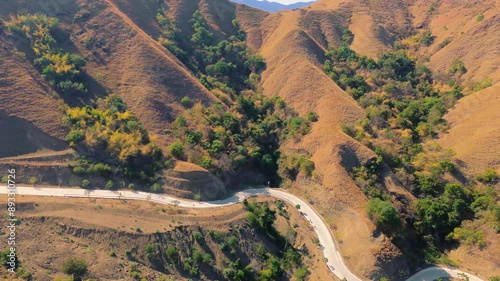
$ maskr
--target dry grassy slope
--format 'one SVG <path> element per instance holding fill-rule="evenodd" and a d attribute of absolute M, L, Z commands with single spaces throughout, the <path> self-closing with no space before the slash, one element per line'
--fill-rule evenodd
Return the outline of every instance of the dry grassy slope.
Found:
<path fill-rule="evenodd" d="M 469 87 L 475 83 L 489 79 L 495 86 L 470 95 L 461 100 L 444 118 L 452 125 L 448 133 L 442 135 L 440 141 L 444 147 L 453 149 L 457 154 L 457 158 L 462 161 L 467 173 L 472 174 L 482 171 L 487 167 L 499 168 L 499 158 L 498 149 L 500 145 L 499 139 L 500 135 L 498 110 L 500 103 L 498 95 L 500 76 L 500 6 L 499 0 L 471 1 L 456 1 L 447 0 L 441 1 L 432 10 L 429 1 L 418 1 L 411 7 L 411 11 L 414 16 L 414 24 L 423 28 L 430 28 L 435 37 L 435 43 L 425 51 L 430 57 L 429 66 L 435 71 L 446 72 L 456 59 L 462 61 L 467 69 L 462 78 Z M 440 50 L 438 44 L 446 39 L 450 39 L 450 43 Z M 481 20 L 477 18 L 481 14 L 485 17 Z"/>
<path fill-rule="evenodd" d="M 89 63 L 92 74 L 104 73 L 107 87 L 120 96 L 124 98 L 131 110 L 135 113 L 151 134 L 160 135 L 161 144 L 167 144 L 169 135 L 161 135 L 168 126 L 184 109 L 180 104 L 180 99 L 184 96 L 188 96 L 195 102 L 199 101 L 206 105 L 215 101 L 215 97 L 209 92 L 184 68 L 182 64 L 138 26 L 129 16 L 120 10 L 119 6 L 110 1 L 106 1 L 107 8 L 103 10 L 95 10 L 95 16 L 88 21 L 87 27 L 94 29 L 93 32 L 108 37 L 111 53 L 102 60 L 94 58 Z M 129 2 L 136 4 L 128 10 L 134 15 L 139 15 L 143 14 L 151 16 L 150 20 L 155 21 L 154 17 L 156 10 L 152 11 L 145 5 L 135 2 Z M 88 34 L 81 34 L 79 40 L 83 40 Z M 113 37 L 108 36 L 113 33 Z"/>
<path fill-rule="evenodd" d="M 0 157 L 11 156 L 32 152 L 41 149 L 50 149 L 59 150 L 65 148 L 65 144 L 58 140 L 65 136 L 66 131 L 62 126 L 63 112 L 59 105 L 61 101 L 50 94 L 50 88 L 26 59 L 16 55 L 16 50 L 12 41 L 4 34 L 0 34 L 0 128 L 2 129 Z"/>
<path fill-rule="evenodd" d="M 500 234 L 495 232 L 489 225 L 481 225 L 476 228 L 485 232 L 485 241 L 487 241 L 487 245 L 485 249 L 480 249 L 476 246 L 469 246 L 463 245 L 453 250 L 448 254 L 450 258 L 458 263 L 461 267 L 469 272 L 474 272 L 478 276 L 490 277 L 493 276 L 500 276 L 500 257 L 498 254 L 500 251 Z"/>
<path fill-rule="evenodd" d="M 382 239 L 373 239 L 372 234 L 373 226 L 366 216 L 365 208 L 367 200 L 351 179 L 346 170 L 373 156 L 373 152 L 363 146 L 341 132 L 339 128 L 341 123 L 355 120 L 363 117 L 364 111 L 350 96 L 343 91 L 322 71 L 321 66 L 327 46 L 338 44 L 343 27 L 344 12 L 305 11 L 301 10 L 272 14 L 262 19 L 259 29 L 255 25 L 255 17 L 248 17 L 248 8 L 237 8 L 237 18 L 245 30 L 248 26 L 247 41 L 256 47 L 266 60 L 267 68 L 262 75 L 262 88 L 267 96 L 280 95 L 301 115 L 313 110 L 319 114 L 319 121 L 313 125 L 312 130 L 300 143 L 288 143 L 287 149 L 292 150 L 300 149 L 308 151 L 316 165 L 316 172 L 322 181 L 322 185 L 309 185 L 305 182 L 294 185 L 293 192 L 309 197 L 324 216 L 330 219 L 333 226 L 338 226 L 335 236 L 342 242 L 340 246 L 349 266 L 357 273 L 368 278 L 372 277 L 373 272 L 380 269 L 375 266 L 377 262 L 374 254 L 381 246 Z"/>
<path fill-rule="evenodd" d="M 58 7 L 58 16 L 64 29 L 70 30 L 70 41 L 65 44 L 67 49 L 82 54 L 87 60 L 87 71 L 89 75 L 100 82 L 109 92 L 117 94 L 125 100 L 128 106 L 138 117 L 151 134 L 158 135 L 160 142 L 165 145 L 170 137 L 163 132 L 183 109 L 179 100 L 184 96 L 189 96 L 194 102 L 200 101 L 205 104 L 211 104 L 216 98 L 202 86 L 185 68 L 177 59 L 151 37 L 156 37 L 160 33 L 155 17 L 159 4 L 146 1 L 139 3 L 135 1 L 101 1 L 90 2 L 86 1 L 73 2 Z M 66 134 L 62 124 L 63 111 L 59 107 L 56 98 L 52 98 L 49 93 L 50 89 L 37 72 L 26 62 L 16 63 L 15 58 L 7 49 L 13 49 L 6 46 L 1 49 L 2 63 L 6 64 L 6 69 L 12 69 L 12 76 L 4 78 L 14 80 L 5 84 L 12 93 L 8 102 L 6 94 L 0 96 L 7 101 L 1 105 L 3 110 L 9 114 L 16 112 L 23 112 L 22 117 L 33 123 L 45 132 L 61 138 Z M 46 11 L 35 3 L 25 3 L 13 3 L 1 10 L 1 15 L 6 19 L 10 13 Z M 84 40 L 91 36 L 104 39 L 106 52 L 96 47 L 90 50 L 84 49 Z M 74 14 L 83 9 L 90 11 L 90 18 L 84 21 L 73 22 Z M 41 97 L 26 99 L 26 91 Z M 8 43 L 1 40 L 3 45 Z"/>
<path fill-rule="evenodd" d="M 500 97 L 498 93 L 500 90 L 500 83 L 493 86 L 470 95 L 460 100 L 456 105 L 444 118 L 451 124 L 448 133 L 442 135 L 439 141 L 444 147 L 453 149 L 456 153 L 456 157 L 464 162 L 466 170 L 472 174 L 482 172 L 487 168 L 492 168 L 500 170 L 500 109 Z"/>
<path fill-rule="evenodd" d="M 391 47 L 392 42 L 391 33 L 400 33 L 410 28 L 409 13 L 407 9 L 409 1 L 394 1 L 372 0 L 367 1 L 339 0 L 320 0 L 309 7 L 304 9 L 306 13 L 311 15 L 306 24 L 310 25 L 314 28 L 321 28 L 325 41 L 330 45 L 338 43 L 343 30 L 348 27 L 354 34 L 354 40 L 350 47 L 360 54 L 375 57 L 385 50 Z M 324 29 L 325 20 L 317 21 L 321 14 L 331 20 L 335 18 L 341 20 L 335 23 L 333 27 L 327 25 Z M 332 35 L 333 30 L 336 34 Z"/>
<path fill-rule="evenodd" d="M 25 268 L 33 274 L 33 280 L 42 281 L 54 280 L 55 276 L 64 276 L 60 271 L 63 261 L 70 256 L 76 256 L 86 260 L 89 266 L 89 277 L 101 280 L 132 280 L 127 269 L 131 260 L 137 262 L 142 275 L 147 280 L 155 280 L 160 271 L 170 276 L 174 280 L 193 280 L 183 269 L 183 263 L 178 266 L 167 266 L 166 262 L 157 263 L 157 270 L 146 256 L 145 248 L 148 243 L 154 245 L 158 243 L 165 249 L 168 245 L 176 247 L 183 261 L 191 255 L 193 248 L 197 246 L 214 257 L 212 265 L 221 270 L 227 267 L 227 260 L 235 260 L 240 257 L 243 263 L 252 262 L 252 267 L 258 271 L 259 260 L 256 250 L 259 244 L 263 244 L 270 252 L 275 250 L 275 244 L 264 235 L 261 235 L 245 223 L 246 211 L 241 204 L 207 210 L 192 210 L 138 201 L 99 200 L 83 198 L 62 200 L 48 197 L 37 198 L 31 197 L 18 198 L 21 223 L 18 227 L 18 254 Z M 310 280 L 330 280 L 331 272 L 324 266 L 320 249 L 310 238 L 313 233 L 307 222 L 293 206 L 286 205 L 290 220 L 278 215 L 275 226 L 280 233 L 285 233 L 295 222 L 299 227 L 295 228 L 296 233 L 290 240 L 294 247 L 303 249 L 308 252 L 309 259 L 305 255 L 303 260 L 311 272 Z M 221 251 L 219 244 L 208 234 L 208 230 L 219 231 L 225 235 L 224 240 L 233 235 L 239 239 L 235 254 Z M 214 280 L 222 278 L 214 273 L 205 265 L 200 264 L 201 277 L 196 280 Z M 205 237 L 199 242 L 194 242 L 193 231 L 201 231 Z M 135 256 L 128 260 L 125 254 L 126 248 Z M 2 266 L 0 270 L 0 280 L 13 280 L 3 278 Z M 111 249 L 116 253 L 114 257 L 108 256 Z M 7 233 L 0 230 L 0 235 L 3 239 Z M 269 207 L 276 209 L 272 200 Z M 258 202 L 269 199 L 257 198 Z M 164 249 L 161 254 L 165 255 Z M 44 245 L 42 250 L 40 244 Z"/>
<path fill-rule="evenodd" d="M 434 36 L 436 36 L 435 43 L 429 48 L 428 53 L 431 57 L 429 65 L 433 70 L 444 71 L 449 69 L 454 60 L 459 59 L 464 63 L 468 71 L 462 78 L 476 82 L 490 78 L 495 83 L 500 80 L 500 42 L 499 38 L 500 30 L 500 1 L 496 0 L 472 1 L 455 1 L 451 0 L 439 1 L 439 5 L 431 13 L 430 9 L 431 1 L 417 0 L 411 9 L 415 25 L 431 29 Z M 439 51 L 437 45 L 446 39 L 450 37 L 451 43 Z M 484 19 L 480 22 L 477 16 L 484 14 Z"/>

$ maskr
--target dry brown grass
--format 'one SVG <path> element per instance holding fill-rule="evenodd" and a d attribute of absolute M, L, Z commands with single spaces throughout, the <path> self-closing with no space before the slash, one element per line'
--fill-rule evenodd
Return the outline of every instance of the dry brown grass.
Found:
<path fill-rule="evenodd" d="M 461 59 L 468 71 L 462 78 L 466 81 L 479 82 L 489 78 L 495 83 L 500 80 L 500 70 L 498 66 L 500 62 L 500 7 L 497 0 L 473 1 L 434 1 L 439 3 L 433 12 L 428 12 L 432 1 L 417 1 L 412 8 L 415 25 L 430 29 L 435 37 L 435 42 L 426 53 L 431 56 L 429 65 L 432 69 L 443 72 L 449 69 L 454 60 Z M 448 37 L 452 41 L 440 51 L 436 46 L 442 42 Z M 477 17 L 481 14 L 485 17 L 480 22 Z"/>
<path fill-rule="evenodd" d="M 383 238 L 376 239 L 372 238 L 373 225 L 366 216 L 365 208 L 367 200 L 354 184 L 346 170 L 374 156 L 373 152 L 349 137 L 340 131 L 340 123 L 351 122 L 364 116 L 363 109 L 347 94 L 343 91 L 325 74 L 321 68 L 326 48 L 340 43 L 339 34 L 344 29 L 342 20 L 346 11 L 315 11 L 315 4 L 309 9 L 272 14 L 262 20 L 260 33 L 254 32 L 248 34 L 248 42 L 260 42 L 259 51 L 266 59 L 267 68 L 262 75 L 262 85 L 265 95 L 270 96 L 279 95 L 301 114 L 311 111 L 318 113 L 319 121 L 313 124 L 311 132 L 299 143 L 289 143 L 285 146 L 290 150 L 304 150 L 310 153 L 316 165 L 316 173 L 321 180 L 320 184 L 302 182 L 294 185 L 292 190 L 298 194 L 305 195 L 315 202 L 314 206 L 325 216 L 330 218 L 332 224 L 338 226 L 335 235 L 343 242 L 340 246 L 342 254 L 350 268 L 359 275 L 367 277 L 380 268 L 376 266 L 375 249 L 379 248 Z M 244 29 L 253 19 L 245 19 L 247 13 L 239 13 Z"/>
<path fill-rule="evenodd" d="M 460 100 L 456 105 L 445 117 L 450 126 L 448 133 L 442 134 L 439 141 L 444 147 L 453 149 L 456 153 L 456 158 L 462 161 L 465 170 L 471 174 L 476 174 L 482 172 L 487 168 L 500 169 L 500 109 L 500 96 L 497 94 L 500 89 L 500 83 L 496 85 L 472 94 Z"/>
<path fill-rule="evenodd" d="M 7 38 L 6 34 L 0 34 L 0 120 L 5 120 L 2 116 L 6 115 L 24 119 L 40 129 L 48 135 L 48 137 L 61 138 L 66 135 L 66 130 L 62 126 L 63 111 L 61 107 L 61 100 L 55 95 L 51 93 L 50 87 L 40 76 L 38 72 L 24 56 L 14 46 L 12 40 Z M 3 145 L 14 146 L 14 143 L 3 143 Z M 29 133 L 29 129 L 25 128 L 25 134 Z M 29 126 L 25 123 L 24 127 Z"/>
<path fill-rule="evenodd" d="M 476 245 L 461 245 L 457 248 L 452 250 L 448 253 L 449 257 L 454 261 L 458 263 L 461 268 L 482 277 L 486 280 L 492 276 L 500 276 L 500 257 L 498 253 L 500 250 L 500 234 L 495 232 L 491 226 L 487 224 L 481 225 L 481 221 L 474 222 L 478 226 L 478 230 L 483 231 L 485 235 L 486 246 L 480 247 Z"/>
<path fill-rule="evenodd" d="M 201 242 L 205 251 L 212 253 L 215 258 L 215 265 L 220 269 L 227 267 L 221 260 L 236 259 L 237 255 L 226 256 L 219 247 L 208 239 L 207 230 L 219 231 L 223 233 L 237 229 L 239 233 L 248 237 L 245 241 L 239 241 L 238 247 L 246 250 L 246 255 L 254 257 L 258 243 L 271 244 L 266 238 L 253 232 L 245 224 L 246 211 L 241 204 L 207 210 L 191 210 L 139 201 L 75 198 L 69 199 L 45 197 L 26 197 L 17 197 L 20 211 L 18 215 L 22 222 L 19 226 L 18 253 L 24 267 L 33 274 L 34 280 L 53 280 L 55 276 L 64 276 L 60 271 L 63 260 L 70 255 L 81 257 L 87 261 L 91 277 L 101 280 L 127 280 L 129 260 L 124 255 L 125 249 L 129 249 L 138 259 L 141 272 L 149 280 L 154 280 L 158 274 L 144 258 L 144 248 L 147 243 L 153 244 L 158 242 L 176 246 L 179 250 L 188 246 L 180 244 L 192 240 L 192 231 L 200 229 L 205 233 L 205 242 Z M 310 268 L 312 280 L 331 280 L 331 273 L 324 264 L 320 248 L 310 239 L 315 235 L 309 224 L 299 213 L 294 206 L 286 205 L 286 209 L 290 219 L 277 215 L 276 228 L 283 234 L 291 228 L 297 232 L 290 240 L 294 247 L 301 248 L 309 253 L 309 257 L 304 257 L 303 262 Z M 176 280 L 188 280 L 180 268 L 168 267 L 168 274 Z M 257 197 L 258 202 L 269 201 L 271 208 L 276 209 L 272 199 Z M 114 250 L 116 257 L 109 257 L 110 250 Z M 160 239 L 156 231 L 160 232 L 164 237 Z M 2 195 L 0 200 L 6 200 L 6 196 Z M 0 279 L 3 274 L 0 270 Z M 291 227 L 297 223 L 296 228 Z"/>

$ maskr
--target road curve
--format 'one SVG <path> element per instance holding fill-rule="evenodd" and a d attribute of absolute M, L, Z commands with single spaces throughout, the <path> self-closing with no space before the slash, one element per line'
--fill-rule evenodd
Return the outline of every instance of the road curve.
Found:
<path fill-rule="evenodd" d="M 88 190 L 76 188 L 58 188 L 36 187 L 16 186 L 15 195 L 66 197 L 113 199 L 120 199 L 150 201 L 155 203 L 175 205 L 185 208 L 211 208 L 222 207 L 237 203 L 242 201 L 246 198 L 259 195 L 270 196 L 284 200 L 296 206 L 300 204 L 300 211 L 313 228 L 318 237 L 327 265 L 334 275 L 340 279 L 344 278 L 349 281 L 362 281 L 357 276 L 350 272 L 344 263 L 330 231 L 328 227 L 321 217 L 308 203 L 296 196 L 279 189 L 263 188 L 256 188 L 238 192 L 226 199 L 206 202 L 201 202 L 184 199 L 162 194 L 155 194 L 138 191 L 120 190 L 121 191 L 99 190 Z M 454 277 L 459 278 L 466 274 L 471 281 L 484 281 L 481 279 L 468 273 L 454 269 L 443 267 L 431 267 L 420 271 L 405 281 L 424 281 L 445 277 Z M 7 194 L 8 191 L 6 186 L 0 186 L 0 194 Z"/>

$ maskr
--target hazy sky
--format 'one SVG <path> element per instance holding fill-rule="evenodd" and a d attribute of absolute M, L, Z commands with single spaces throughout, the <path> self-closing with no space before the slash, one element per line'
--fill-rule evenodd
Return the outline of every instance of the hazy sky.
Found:
<path fill-rule="evenodd" d="M 291 4 L 299 2 L 312 2 L 316 0 L 268 0 L 266 1 L 273 2 L 277 2 L 283 4 Z"/>

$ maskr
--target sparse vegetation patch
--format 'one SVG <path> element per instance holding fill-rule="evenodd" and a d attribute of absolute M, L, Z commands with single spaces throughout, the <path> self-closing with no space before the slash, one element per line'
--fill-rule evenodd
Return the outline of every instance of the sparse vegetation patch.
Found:
<path fill-rule="evenodd" d="M 38 67 L 42 74 L 49 82 L 53 86 L 64 92 L 70 93 L 87 92 L 82 80 L 80 73 L 86 62 L 83 58 L 77 55 L 65 52 L 58 48 L 56 40 L 54 35 L 61 32 L 58 26 L 58 19 L 38 14 L 29 14 L 25 15 L 19 15 L 11 19 L 7 24 L 8 28 L 13 32 L 28 39 L 31 43 L 32 49 L 36 57 L 33 64 Z"/>

